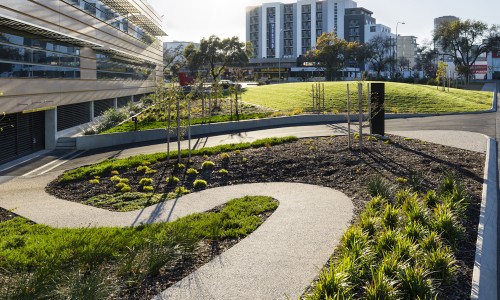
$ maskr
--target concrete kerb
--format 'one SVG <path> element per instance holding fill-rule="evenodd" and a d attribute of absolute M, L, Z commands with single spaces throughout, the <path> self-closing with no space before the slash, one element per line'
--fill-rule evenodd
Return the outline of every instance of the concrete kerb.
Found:
<path fill-rule="evenodd" d="M 497 215 L 498 211 L 497 194 L 497 145 L 494 139 L 489 138 L 487 146 L 487 153 L 485 165 L 484 176 L 482 199 L 478 229 L 475 259 L 472 282 L 471 299 L 485 300 L 488 299 L 497 299 L 497 230 Z"/>

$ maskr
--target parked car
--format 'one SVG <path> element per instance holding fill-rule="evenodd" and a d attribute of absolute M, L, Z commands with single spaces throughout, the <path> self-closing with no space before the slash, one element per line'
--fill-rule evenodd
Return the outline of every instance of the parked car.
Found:
<path fill-rule="evenodd" d="M 236 86 L 237 88 L 241 88 L 241 85 L 229 80 L 220 80 L 219 83 L 219 85 L 223 87 L 223 89 L 228 89 L 230 87 Z"/>

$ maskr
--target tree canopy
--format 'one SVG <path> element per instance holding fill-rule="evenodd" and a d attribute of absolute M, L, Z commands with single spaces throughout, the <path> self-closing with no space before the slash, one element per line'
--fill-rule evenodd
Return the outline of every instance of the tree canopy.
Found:
<path fill-rule="evenodd" d="M 179 45 L 179 46 L 172 48 L 165 48 L 163 51 L 163 63 L 164 67 L 163 69 L 164 73 L 172 73 L 172 75 L 176 75 L 179 70 L 186 64 L 186 61 L 183 55 L 183 51 L 184 49 L 183 45 Z"/>
<path fill-rule="evenodd" d="M 370 61 L 369 62 L 371 68 L 377 72 L 378 77 L 380 77 L 382 71 L 386 71 L 392 65 L 393 61 L 392 50 L 393 52 L 393 38 L 389 36 L 377 35 L 370 40 L 366 45 L 367 49 L 368 49 Z"/>
<path fill-rule="evenodd" d="M 498 25 L 489 26 L 484 22 L 472 20 L 458 20 L 443 23 L 435 29 L 433 36 L 433 40 L 441 47 L 444 53 L 439 53 L 453 57 L 455 64 L 458 72 L 464 76 L 468 81 L 472 74 L 472 67 L 480 55 L 489 51 L 500 42 L 500 34 Z"/>
<path fill-rule="evenodd" d="M 249 43 L 240 42 L 238 37 L 222 39 L 213 35 L 206 39 L 201 39 L 200 46 L 197 50 L 192 44 L 187 47 L 184 52 L 188 68 L 193 71 L 199 70 L 202 68 L 206 68 L 215 83 L 227 66 L 228 67 L 241 67 L 248 63 L 253 51 L 251 44 Z"/>
<path fill-rule="evenodd" d="M 345 68 L 350 60 L 356 60 L 360 44 L 355 42 L 348 42 L 345 40 L 338 38 L 336 34 L 331 32 L 324 32 L 317 40 L 316 49 L 310 50 L 310 55 L 318 65 L 325 68 L 325 75 L 327 80 L 332 80 L 335 78 L 339 71 Z"/>

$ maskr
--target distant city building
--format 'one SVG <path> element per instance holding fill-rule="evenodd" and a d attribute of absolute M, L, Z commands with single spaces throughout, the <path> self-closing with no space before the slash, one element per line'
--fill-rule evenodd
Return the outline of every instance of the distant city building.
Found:
<path fill-rule="evenodd" d="M 284 58 L 297 57 L 304 54 L 309 50 L 316 46 L 316 39 L 324 32 L 336 32 L 339 38 L 344 38 L 344 17 L 347 8 L 354 8 L 357 6 L 356 2 L 349 0 L 326 0 L 322 1 L 310 0 L 298 0 L 298 2 L 287 4 L 275 2 L 271 3 L 265 3 L 259 6 L 247 7 L 246 18 L 246 39 L 253 44 L 255 58 Z"/>
<path fill-rule="evenodd" d="M 491 79 L 500 80 L 500 49 L 496 49 L 488 53 L 487 58 L 487 78 L 491 80 Z"/>
<path fill-rule="evenodd" d="M 361 7 L 359 8 L 350 8 L 345 10 L 344 27 L 345 32 L 344 35 L 344 39 L 350 42 L 354 42 L 363 43 L 368 42 L 365 39 L 365 26 L 370 25 L 374 25 L 376 22 L 375 18 L 372 17 L 373 12 Z"/>
<path fill-rule="evenodd" d="M 124 107 L 129 101 L 139 101 L 142 96 L 153 92 L 157 79 L 162 78 L 162 44 L 158 37 L 166 35 L 162 27 L 161 17 L 146 1 L 138 0 L 73 0 L 69 1 L 51 0 L 47 1 L 0 1 L 0 112 L 7 113 L 0 121 L 0 163 L 43 149 L 53 149 L 57 147 L 58 138 L 81 131 L 80 126 L 89 122 L 102 115 L 109 108 Z M 74 148 L 75 144 L 64 147 Z"/>
<path fill-rule="evenodd" d="M 257 6 L 246 7 L 246 39 L 252 43 L 254 51 L 254 56 L 250 61 L 251 68 L 255 78 L 275 78 L 279 77 L 278 81 L 302 77 L 303 81 L 305 71 L 311 77 L 319 77 L 323 76 L 321 69 L 309 64 L 302 56 L 315 47 L 317 38 L 324 32 L 334 32 L 340 38 L 352 42 L 366 43 L 377 35 L 383 35 L 395 38 L 388 26 L 377 24 L 372 11 L 362 7 L 358 7 L 356 2 L 351 0 L 299 0 L 295 3 L 283 3 L 277 2 L 267 3 Z M 401 47 L 401 53 L 411 61 L 413 66 L 415 62 L 415 40 L 410 40 L 407 46 L 405 38 Z M 360 66 L 355 62 L 349 62 L 344 74 L 348 77 L 354 76 L 359 77 L 361 71 L 365 70 L 366 66 Z M 390 52 L 394 55 L 394 45 Z"/>
<path fill-rule="evenodd" d="M 434 31 L 438 29 L 442 24 L 449 22 L 459 21 L 460 20 L 458 17 L 454 16 L 443 16 L 434 19 Z M 453 58 L 445 53 L 443 50 L 441 45 L 440 45 L 438 41 L 434 46 L 440 55 L 442 60 L 446 62 L 453 62 Z"/>
<path fill-rule="evenodd" d="M 409 59 L 409 64 L 408 66 L 410 70 L 415 66 L 416 62 L 417 54 L 417 37 L 413 36 L 397 36 L 397 49 L 396 54 L 397 52 L 398 63 L 405 59 Z"/>

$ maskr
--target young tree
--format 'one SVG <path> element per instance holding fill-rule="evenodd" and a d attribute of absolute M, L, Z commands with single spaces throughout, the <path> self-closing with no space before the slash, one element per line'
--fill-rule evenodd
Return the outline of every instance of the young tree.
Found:
<path fill-rule="evenodd" d="M 188 46 L 185 50 L 185 55 L 189 69 L 204 67 L 208 69 L 213 81 L 216 83 L 220 75 L 224 73 L 226 67 L 232 66 L 237 67 L 241 67 L 248 63 L 253 51 L 251 44 L 240 42 L 238 37 L 227 38 L 222 40 L 218 37 L 213 35 L 206 39 L 201 39 L 199 50 Z"/>
<path fill-rule="evenodd" d="M 478 57 L 482 54 L 490 51 L 494 45 L 500 41 L 500 33 L 497 25 L 493 25 L 489 27 L 486 23 L 480 21 L 470 20 L 459 20 L 444 23 L 437 27 L 433 34 L 433 41 L 442 47 L 444 54 L 452 57 L 456 65 L 458 72 L 464 76 L 466 82 L 469 82 L 472 74 L 472 67 L 475 63 Z"/>
<path fill-rule="evenodd" d="M 430 41 L 424 41 L 421 47 L 417 47 L 417 51 L 418 55 L 417 56 L 415 69 L 418 70 L 423 71 L 425 78 L 436 78 L 437 66 L 436 62 L 438 58 L 438 52 L 434 49 L 432 49 Z"/>
<path fill-rule="evenodd" d="M 167 48 L 163 50 L 163 62 L 164 66 L 163 68 L 163 72 L 166 76 L 166 73 L 171 73 L 171 75 L 175 76 L 181 68 L 185 65 L 186 61 L 183 54 L 184 48 L 182 45 L 180 45 L 174 48 Z"/>
<path fill-rule="evenodd" d="M 402 57 L 398 58 L 398 66 L 400 71 L 409 71 L 410 69 L 410 60 L 406 57 Z"/>
<path fill-rule="evenodd" d="M 391 53 L 393 45 L 393 41 L 391 37 L 382 35 L 377 35 L 368 42 L 366 46 L 369 50 L 369 63 L 372 69 L 376 71 L 379 78 L 382 71 L 386 71 L 392 64 L 393 60 Z"/>
<path fill-rule="evenodd" d="M 348 42 L 342 39 L 338 38 L 336 34 L 332 32 L 324 32 L 317 40 L 316 49 L 310 51 L 316 63 L 325 68 L 325 72 L 326 80 L 330 81 L 334 79 L 340 70 L 345 68 L 350 59 L 354 59 L 354 54 L 361 44 L 354 42 Z"/>

